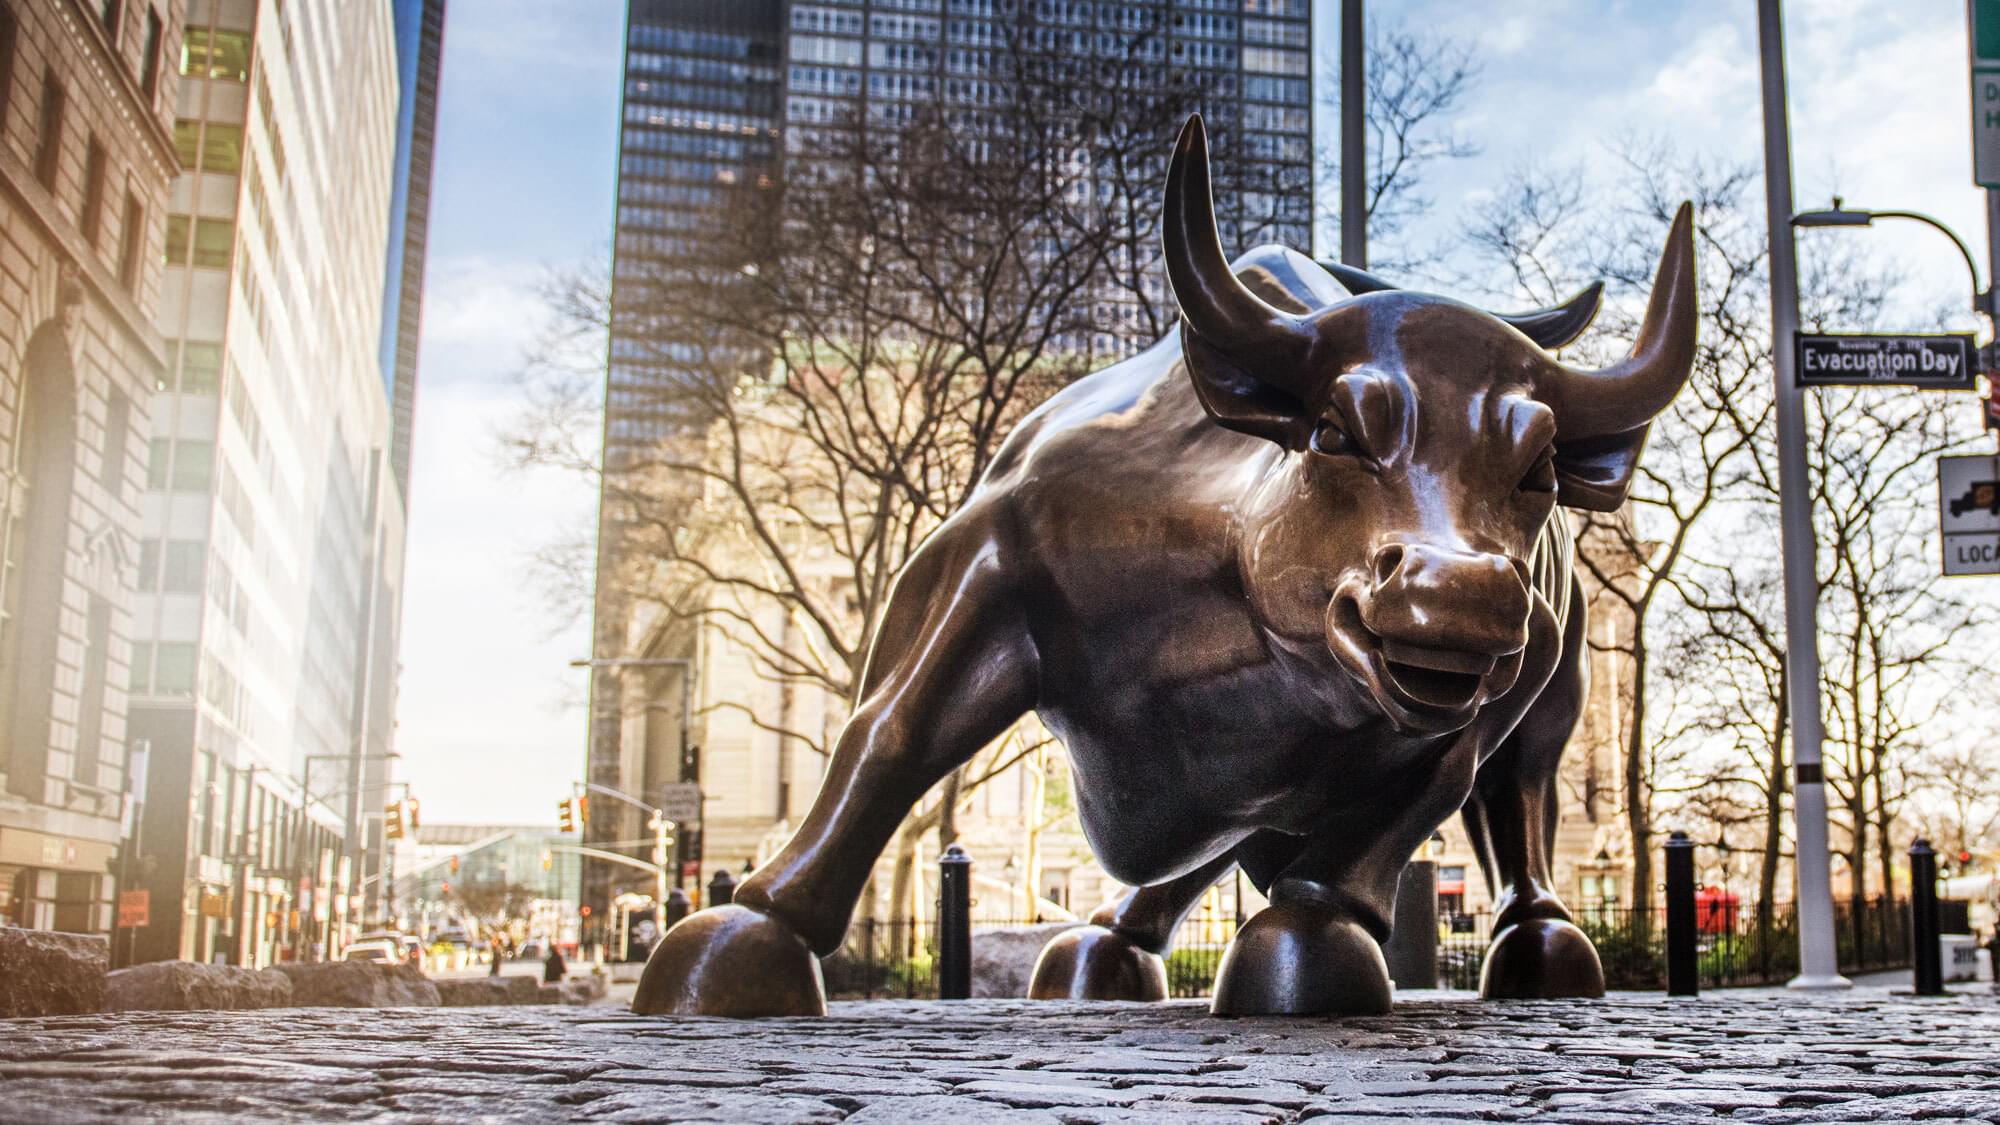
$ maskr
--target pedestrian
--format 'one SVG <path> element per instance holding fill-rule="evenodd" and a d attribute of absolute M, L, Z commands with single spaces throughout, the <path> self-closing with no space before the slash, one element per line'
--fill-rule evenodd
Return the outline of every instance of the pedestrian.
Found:
<path fill-rule="evenodd" d="M 551 942 L 548 954 L 544 962 L 544 975 L 543 979 L 545 983 L 560 983 L 566 975 L 566 964 L 559 949 Z"/>
<path fill-rule="evenodd" d="M 496 934 L 490 939 L 490 966 L 489 975 L 497 977 L 501 974 L 504 948 L 500 937 Z"/>

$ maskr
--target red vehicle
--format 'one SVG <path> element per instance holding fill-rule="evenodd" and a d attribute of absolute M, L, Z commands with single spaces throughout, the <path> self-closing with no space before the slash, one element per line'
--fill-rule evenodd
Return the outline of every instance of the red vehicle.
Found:
<path fill-rule="evenodd" d="M 1695 896 L 1695 910 L 1697 931 L 1704 934 L 1720 934 L 1733 932 L 1736 928 L 1739 914 L 1739 900 L 1737 895 L 1718 888 L 1702 887 L 1697 889 Z"/>

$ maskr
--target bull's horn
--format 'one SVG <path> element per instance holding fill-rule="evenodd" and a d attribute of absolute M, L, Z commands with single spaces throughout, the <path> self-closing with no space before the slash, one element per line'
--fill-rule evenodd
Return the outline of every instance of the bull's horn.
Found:
<path fill-rule="evenodd" d="M 1301 320 L 1270 305 L 1251 292 L 1231 271 L 1222 249 L 1214 217 L 1206 136 L 1199 114 L 1189 117 L 1177 141 L 1168 176 L 1163 214 L 1163 247 L 1170 283 L 1187 323 L 1204 342 L 1230 357 L 1253 368 L 1258 376 L 1282 385 L 1288 375 L 1301 370 L 1314 336 Z"/>
<path fill-rule="evenodd" d="M 1628 358 L 1614 366 L 1594 371 L 1558 365 L 1542 378 L 1538 394 L 1555 408 L 1559 437 L 1566 440 L 1626 432 L 1646 424 L 1673 400 L 1688 379 L 1694 359 L 1699 312 L 1696 288 L 1691 204 L 1683 202 L 1674 217 L 1640 330 Z"/>
<path fill-rule="evenodd" d="M 1553 351 L 1572 342 L 1587 328 L 1598 312 L 1604 287 L 1602 282 L 1594 282 L 1567 301 L 1552 307 L 1513 314 L 1495 313 L 1496 318 L 1520 331 L 1539 346 Z M 1396 290 L 1400 287 L 1372 273 L 1337 262 L 1318 262 L 1353 295 Z"/>

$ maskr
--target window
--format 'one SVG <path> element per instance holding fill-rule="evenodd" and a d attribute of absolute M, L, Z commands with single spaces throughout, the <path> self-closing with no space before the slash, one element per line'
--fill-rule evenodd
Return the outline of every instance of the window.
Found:
<path fill-rule="evenodd" d="M 147 16 L 147 27 L 142 54 L 141 88 L 149 99 L 157 93 L 161 44 L 163 29 L 161 17 L 156 9 L 149 9 Z"/>
<path fill-rule="evenodd" d="M 161 491 L 166 489 L 168 481 L 168 467 L 171 459 L 172 441 L 167 438 L 154 438 L 150 439 L 147 476 L 147 486 L 149 490 Z"/>
<path fill-rule="evenodd" d="M 17 21 L 12 9 L 0 3 L 0 123 L 4 123 L 6 112 L 10 102 L 15 52 L 18 29 Z"/>
<path fill-rule="evenodd" d="M 198 594 L 203 591 L 204 566 L 206 553 L 206 544 L 199 540 L 168 540 L 165 545 L 162 569 L 162 590 L 171 593 Z"/>
<path fill-rule="evenodd" d="M 195 220 L 192 244 L 192 263 L 195 267 L 227 269 L 230 265 L 233 245 L 233 224 L 228 220 L 202 218 Z"/>
<path fill-rule="evenodd" d="M 118 267 L 120 283 L 128 290 L 137 290 L 141 257 L 145 234 L 144 209 L 137 194 L 129 191 L 126 198 L 123 225 L 121 229 Z"/>
<path fill-rule="evenodd" d="M 45 188 L 55 190 L 60 169 L 62 136 L 66 106 L 66 91 L 51 71 L 44 78 L 38 133 L 36 164 L 36 175 Z"/>
<path fill-rule="evenodd" d="M 196 646 L 190 643 L 164 642 L 156 645 L 155 669 L 152 681 L 153 692 L 162 695 L 193 696 L 194 689 Z"/>
<path fill-rule="evenodd" d="M 183 169 L 192 171 L 197 168 L 199 160 L 199 147 L 201 123 L 199 119 L 181 118 L 175 122 L 175 145 L 177 154 Z"/>
<path fill-rule="evenodd" d="M 185 32 L 181 57 L 181 73 L 186 76 L 240 82 L 247 81 L 251 55 L 251 40 L 248 32 L 226 29 L 190 28 Z"/>
<path fill-rule="evenodd" d="M 180 215 L 170 215 L 167 220 L 164 244 L 163 261 L 169 265 L 185 265 L 189 247 L 190 223 L 189 217 Z"/>
<path fill-rule="evenodd" d="M 222 364 L 222 346 L 216 343 L 188 341 L 181 345 L 181 370 L 178 390 L 185 394 L 215 394 L 218 388 Z"/>
<path fill-rule="evenodd" d="M 137 588 L 143 592 L 150 592 L 158 587 L 162 543 L 160 539 L 145 538 L 140 540 L 140 551 L 137 581 Z"/>
<path fill-rule="evenodd" d="M 101 9 L 101 20 L 105 31 L 114 47 L 119 41 L 123 11 L 123 0 L 102 0 Z"/>
<path fill-rule="evenodd" d="M 124 491 L 130 424 L 131 403 L 129 397 L 121 390 L 114 388 L 108 392 L 102 455 L 100 465 L 99 479 L 115 503 L 122 501 Z"/>
<path fill-rule="evenodd" d="M 151 643 L 134 641 L 131 646 L 130 680 L 129 689 L 133 694 L 150 694 L 152 689 L 152 669 L 153 647 Z"/>
<path fill-rule="evenodd" d="M 85 190 L 79 224 L 83 236 L 93 249 L 97 247 L 102 227 L 101 214 L 103 210 L 107 156 L 104 146 L 93 137 L 88 142 L 85 178 Z"/>
<path fill-rule="evenodd" d="M 241 126 L 208 122 L 204 130 L 201 146 L 201 169 L 208 172 L 235 173 L 240 172 L 242 160 L 243 132 Z"/>
<path fill-rule="evenodd" d="M 189 440 L 175 442 L 170 484 L 171 490 L 179 492 L 207 492 L 212 484 L 215 451 L 213 441 Z"/>

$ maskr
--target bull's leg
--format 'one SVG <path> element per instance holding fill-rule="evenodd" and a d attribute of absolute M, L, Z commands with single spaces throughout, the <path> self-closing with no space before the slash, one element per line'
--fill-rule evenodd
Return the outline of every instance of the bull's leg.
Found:
<path fill-rule="evenodd" d="M 1267 834 L 1252 838 L 1237 850 L 1245 871 L 1268 895 L 1271 905 L 1251 918 L 1231 944 L 1218 971 L 1211 1011 L 1218 1015 L 1374 1014 L 1388 1011 L 1393 992 L 1380 945 L 1388 936 L 1399 874 L 1413 852 L 1464 799 L 1477 751 L 1471 740 L 1461 740 L 1438 762 L 1436 775 L 1417 779 L 1403 792 L 1384 792 L 1371 808 L 1380 818 L 1368 823 L 1344 822 L 1307 841 Z"/>
<path fill-rule="evenodd" d="M 743 882 L 732 905 L 697 912 L 670 929 L 650 957 L 632 1003 L 635 1012 L 744 1016 L 825 1014 L 817 957 L 833 952 L 842 940 L 853 909 L 880 852 L 907 813 L 929 788 L 1002 731 L 1034 703 L 1035 656 L 1025 623 L 997 559 L 987 520 L 967 511 L 937 532 L 900 574 L 868 658 L 862 703 L 844 727 L 814 804 L 793 837 L 776 856 Z"/>
<path fill-rule="evenodd" d="M 1135 888 L 1093 913 L 1090 924 L 1062 932 L 1045 947 L 1037 961 L 1029 992 L 1030 998 L 1152 1001 L 1166 998 L 1168 983 L 1163 959 L 1182 920 L 1220 876 L 1233 865 L 1233 854 L 1226 852 L 1185 875 L 1155 886 Z"/>
<path fill-rule="evenodd" d="M 1586 693 L 1587 665 L 1583 658 L 1585 615 L 1580 596 L 1573 598 L 1563 658 L 1546 688 L 1499 750 L 1481 767 L 1463 815 L 1496 903 L 1495 934 L 1482 968 L 1481 993 L 1486 998 L 1601 997 L 1605 988 L 1601 963 L 1589 939 L 1578 929 L 1554 889 L 1549 860 L 1557 821 L 1557 778 L 1561 753 L 1580 715 Z"/>

